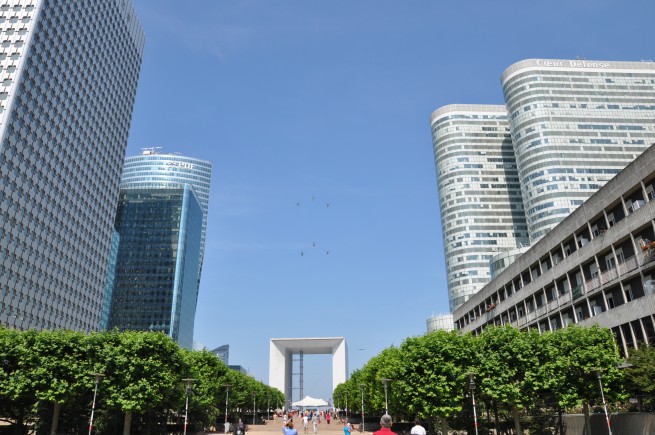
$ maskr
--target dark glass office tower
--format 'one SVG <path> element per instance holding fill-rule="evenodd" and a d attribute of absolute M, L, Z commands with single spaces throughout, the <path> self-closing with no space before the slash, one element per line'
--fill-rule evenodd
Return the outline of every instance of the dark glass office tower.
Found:
<path fill-rule="evenodd" d="M 144 35 L 129 0 L 11 0 L 0 2 L 0 28 L 3 40 L 0 46 L 0 237 L 0 324 L 19 329 L 43 329 L 66 328 L 85 331 L 97 330 L 100 323 L 121 173 L 143 53 Z"/>
<path fill-rule="evenodd" d="M 186 183 L 181 189 L 125 189 L 121 191 L 115 225 L 121 239 L 116 260 L 109 329 L 116 327 L 123 330 L 147 330 L 164 332 L 185 348 L 192 348 L 203 217 L 203 209 L 192 187 Z"/>

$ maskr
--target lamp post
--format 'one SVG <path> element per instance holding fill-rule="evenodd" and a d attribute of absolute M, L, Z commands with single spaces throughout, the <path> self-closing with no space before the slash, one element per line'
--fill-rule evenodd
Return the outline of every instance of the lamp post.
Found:
<path fill-rule="evenodd" d="M 256 409 L 256 393 L 253 393 L 253 426 L 255 425 Z"/>
<path fill-rule="evenodd" d="M 229 392 L 230 384 L 225 384 L 224 386 L 226 389 L 225 409 L 225 418 L 224 422 L 225 428 L 225 432 L 227 432 L 228 418 L 228 406 Z"/>
<path fill-rule="evenodd" d="M 608 431 L 609 435 L 613 435 L 610 427 L 610 421 L 607 409 L 606 401 L 605 400 L 602 382 L 601 375 L 601 369 L 593 369 L 594 374 L 595 373 L 598 380 L 602 400 L 605 414 Z"/>
<path fill-rule="evenodd" d="M 186 435 L 187 430 L 188 418 L 188 409 L 189 395 L 191 391 L 191 383 L 196 380 L 195 379 L 189 378 L 184 378 L 186 379 L 182 379 L 185 383 L 186 398 L 185 407 L 184 433 L 184 435 Z"/>
<path fill-rule="evenodd" d="M 387 392 L 388 388 L 388 384 L 393 380 L 385 378 L 384 378 L 380 380 L 382 381 L 384 385 L 385 397 L 385 414 L 389 415 L 388 414 L 388 396 Z"/>
<path fill-rule="evenodd" d="M 364 401 L 364 394 L 365 384 L 361 383 L 362 384 L 359 384 L 361 391 L 361 413 L 362 417 L 361 430 L 363 433 L 365 430 L 365 420 Z"/>
<path fill-rule="evenodd" d="M 98 386 L 100 379 L 106 376 L 105 374 L 96 372 L 89 374 L 95 377 L 95 384 L 93 400 L 92 405 L 92 409 L 90 417 L 89 430 L 89 435 L 91 435 L 93 427 L 94 414 L 97 394 Z"/>
<path fill-rule="evenodd" d="M 270 401 L 269 392 L 267 392 L 267 413 L 266 420 L 269 420 L 270 408 Z"/>
<path fill-rule="evenodd" d="M 469 377 L 469 388 L 471 392 L 473 411 L 475 431 L 475 434 L 478 435 L 478 426 L 476 409 L 475 396 L 475 390 L 476 386 L 474 380 L 475 374 L 477 373 L 472 372 L 466 373 Z"/>
<path fill-rule="evenodd" d="M 345 415 L 346 421 L 348 418 L 348 391 L 346 391 L 345 394 L 346 394 L 345 405 Z"/>

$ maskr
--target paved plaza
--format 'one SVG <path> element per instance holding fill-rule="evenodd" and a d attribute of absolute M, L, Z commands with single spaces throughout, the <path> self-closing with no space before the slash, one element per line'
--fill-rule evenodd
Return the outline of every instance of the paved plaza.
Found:
<path fill-rule="evenodd" d="M 281 434 L 283 423 L 282 418 L 278 418 L 277 420 L 269 420 L 263 425 L 248 425 L 246 434 L 272 433 Z M 332 434 L 330 435 L 339 434 L 343 434 L 343 425 L 338 422 L 340 421 L 332 421 L 328 425 L 324 420 L 319 424 L 318 431 L 318 435 Z M 299 416 L 294 419 L 294 428 L 298 430 L 298 435 L 304 435 L 302 420 Z M 308 435 L 313 435 L 314 433 L 310 422 L 308 433 Z M 223 432 L 216 432 L 217 434 Z"/>

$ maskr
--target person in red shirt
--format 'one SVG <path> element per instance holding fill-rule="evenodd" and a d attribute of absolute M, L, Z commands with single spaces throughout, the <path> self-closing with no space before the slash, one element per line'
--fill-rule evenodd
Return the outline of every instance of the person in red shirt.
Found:
<path fill-rule="evenodd" d="M 381 417 L 380 423 L 381 429 L 373 433 L 373 435 L 397 435 L 397 434 L 391 431 L 392 421 L 392 419 L 390 415 L 386 414 Z"/>

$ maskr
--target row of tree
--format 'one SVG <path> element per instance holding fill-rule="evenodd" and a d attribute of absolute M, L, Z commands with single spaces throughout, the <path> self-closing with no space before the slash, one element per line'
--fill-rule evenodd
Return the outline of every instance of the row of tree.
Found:
<path fill-rule="evenodd" d="M 131 429 L 138 433 L 166 433 L 171 422 L 183 422 L 187 392 L 185 378 L 190 380 L 188 421 L 198 429 L 216 424 L 218 416 L 224 413 L 226 406 L 226 386 L 229 385 L 228 414 L 235 416 L 237 412 L 254 409 L 266 409 L 269 405 L 284 404 L 283 393 L 239 372 L 229 369 L 217 356 L 207 351 L 188 351 L 181 348 L 167 336 L 161 333 L 112 331 L 88 334 L 69 331 L 31 331 L 21 332 L 0 327 L 0 417 L 14 425 L 17 433 L 24 433 L 29 426 L 41 433 L 82 433 L 88 429 L 96 379 L 95 373 L 100 373 L 94 417 L 94 433 L 129 434 Z"/>
<path fill-rule="evenodd" d="M 335 405 L 360 414 L 362 396 L 366 414 L 385 412 L 385 395 L 383 379 L 388 379 L 388 397 L 389 413 L 401 420 L 416 416 L 425 419 L 432 425 L 441 425 L 444 434 L 448 425 L 455 429 L 472 431 L 473 427 L 471 378 L 475 385 L 474 393 L 479 405 L 478 412 L 484 415 L 490 428 L 496 427 L 498 433 L 523 433 L 522 429 L 529 428 L 531 433 L 542 433 L 548 427 L 561 426 L 561 413 L 567 408 L 582 407 L 588 416 L 588 404 L 602 406 L 598 377 L 600 373 L 607 401 L 626 400 L 623 363 L 610 330 L 597 327 L 586 328 L 571 326 L 565 329 L 541 334 L 535 331 L 520 331 L 512 327 L 489 328 L 477 337 L 469 334 L 440 331 L 406 339 L 400 346 L 386 349 L 352 374 L 347 382 L 339 385 L 334 392 Z M 649 372 L 640 374 L 647 377 Z"/>

